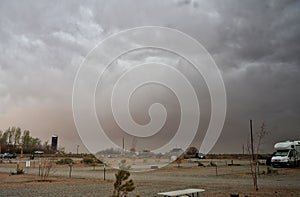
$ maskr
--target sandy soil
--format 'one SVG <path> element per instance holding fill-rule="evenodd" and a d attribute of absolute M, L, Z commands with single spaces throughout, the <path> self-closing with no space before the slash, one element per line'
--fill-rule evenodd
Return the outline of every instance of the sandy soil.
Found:
<path fill-rule="evenodd" d="M 251 175 L 247 161 L 239 160 L 233 162 L 241 166 L 225 166 L 230 161 L 213 161 L 218 163 L 218 175 L 216 175 L 216 168 L 208 165 L 211 160 L 202 160 L 201 162 L 207 167 L 198 167 L 196 163 L 184 161 L 179 168 L 176 164 L 158 170 L 147 172 L 131 173 L 131 177 L 134 181 L 137 189 L 128 196 L 134 196 L 138 195 L 147 197 L 154 196 L 159 192 L 189 188 L 201 188 L 207 190 L 200 196 L 230 196 L 230 194 L 238 194 L 241 196 L 300 196 L 300 168 L 289 169 L 287 168 L 277 168 L 278 174 L 261 174 L 259 178 L 259 189 L 257 192 L 253 190 Z M 69 165 L 55 165 L 46 181 L 40 181 L 38 175 L 38 167 L 37 165 L 26 168 L 24 163 L 20 162 L 19 166 L 25 169 L 26 174 L 22 175 L 10 175 L 9 172 L 14 171 L 16 167 L 16 163 L 9 164 L 9 163 L 0 164 L 0 196 L 110 196 L 112 192 L 115 170 L 111 169 L 106 169 L 106 181 L 103 180 L 103 167 L 99 166 L 93 167 L 80 164 L 74 164 L 72 170 L 72 178 L 68 178 L 69 172 Z M 260 166 L 260 172 L 267 172 L 267 166 Z"/>

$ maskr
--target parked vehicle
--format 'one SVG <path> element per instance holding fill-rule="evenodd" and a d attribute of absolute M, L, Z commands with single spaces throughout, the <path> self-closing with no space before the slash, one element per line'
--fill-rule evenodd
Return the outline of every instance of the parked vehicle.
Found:
<path fill-rule="evenodd" d="M 44 154 L 44 151 L 40 150 L 36 150 L 35 152 L 34 150 L 34 154 Z"/>
<path fill-rule="evenodd" d="M 279 142 L 274 145 L 274 147 L 276 151 L 272 157 L 271 160 L 271 165 L 275 167 L 278 166 L 285 166 L 292 167 L 299 166 L 300 164 L 300 141 L 287 141 L 285 142 Z"/>
<path fill-rule="evenodd" d="M 271 155 L 266 158 L 266 164 L 267 166 L 271 166 L 272 165 L 271 162 L 272 157 L 274 156 L 276 152 L 273 152 Z"/>
<path fill-rule="evenodd" d="M 197 153 L 197 158 L 201 159 L 205 159 L 206 155 L 205 157 L 205 154 L 201 153 Z"/>
<path fill-rule="evenodd" d="M 5 154 L 1 154 L 0 157 L 1 158 L 8 158 L 9 159 L 16 158 L 17 155 L 14 153 L 3 153 Z"/>

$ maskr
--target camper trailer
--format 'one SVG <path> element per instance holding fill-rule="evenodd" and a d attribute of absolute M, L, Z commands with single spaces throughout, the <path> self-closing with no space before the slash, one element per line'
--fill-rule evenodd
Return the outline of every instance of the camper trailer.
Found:
<path fill-rule="evenodd" d="M 300 164 L 300 141 L 287 141 L 285 142 L 279 142 L 274 145 L 274 148 L 276 151 L 272 157 L 271 160 L 271 165 L 275 167 L 278 166 L 287 166 L 292 167 L 299 166 Z"/>

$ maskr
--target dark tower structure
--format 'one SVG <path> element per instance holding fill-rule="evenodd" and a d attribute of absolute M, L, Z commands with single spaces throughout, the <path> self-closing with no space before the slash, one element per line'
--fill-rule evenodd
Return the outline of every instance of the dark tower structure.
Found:
<path fill-rule="evenodd" d="M 53 134 L 51 142 L 51 146 L 52 150 L 57 150 L 58 142 L 58 136 L 54 135 Z"/>

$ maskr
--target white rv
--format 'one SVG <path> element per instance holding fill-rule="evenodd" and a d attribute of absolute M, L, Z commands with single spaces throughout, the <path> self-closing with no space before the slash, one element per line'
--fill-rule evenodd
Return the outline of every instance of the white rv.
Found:
<path fill-rule="evenodd" d="M 272 157 L 271 160 L 271 165 L 274 166 L 287 166 L 294 167 L 300 165 L 300 141 L 287 141 L 285 142 L 280 142 L 275 144 L 274 147 L 276 151 Z"/>

